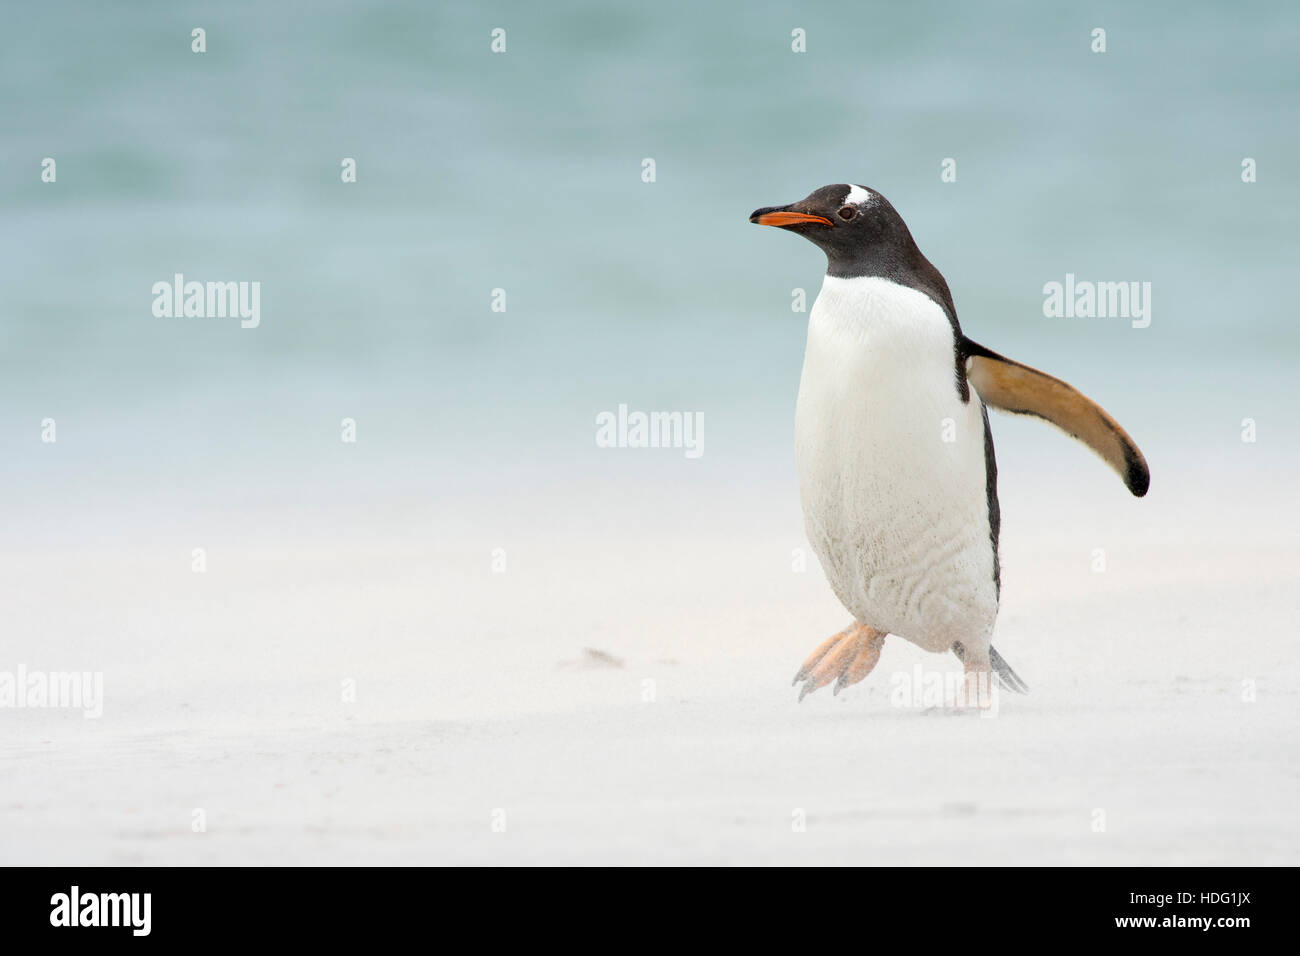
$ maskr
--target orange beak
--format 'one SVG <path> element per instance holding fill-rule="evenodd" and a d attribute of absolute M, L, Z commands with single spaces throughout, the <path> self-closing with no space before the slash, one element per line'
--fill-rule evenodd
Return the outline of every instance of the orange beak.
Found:
<path fill-rule="evenodd" d="M 813 222 L 829 226 L 833 225 L 832 221 L 822 216 L 790 211 L 771 211 L 758 213 L 751 217 L 751 222 L 762 225 L 773 226 L 787 226 L 805 222 Z"/>

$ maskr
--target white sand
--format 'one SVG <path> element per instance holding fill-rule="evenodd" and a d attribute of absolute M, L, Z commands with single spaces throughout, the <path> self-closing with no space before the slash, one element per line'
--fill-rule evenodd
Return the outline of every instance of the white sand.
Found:
<path fill-rule="evenodd" d="M 1226 864 L 1297 863 L 1297 715 L 1295 506 L 1269 468 L 1222 477 L 1157 472 L 1151 499 L 1136 502 L 1085 452 L 1062 453 L 1058 471 L 1026 475 L 1003 449 L 1004 601 L 996 644 L 1032 688 L 1030 697 L 1003 696 L 995 719 L 891 707 L 890 675 L 917 665 L 957 668 L 891 637 L 877 672 L 836 699 L 826 689 L 798 704 L 789 679 L 808 650 L 846 621 L 814 562 L 803 575 L 791 572 L 791 549 L 802 545 L 792 483 L 745 484 L 741 468 L 694 472 L 676 460 L 646 483 L 532 484 L 527 494 L 490 493 L 494 504 L 398 494 L 363 506 L 305 498 L 255 520 L 205 509 L 209 572 L 194 576 L 188 566 L 196 519 L 118 505 L 124 530 L 107 519 L 97 547 L 74 547 L 47 533 L 42 548 L 9 549 L 0 570 L 11 590 L 8 653 L 29 667 L 103 669 L 108 703 L 100 721 L 57 710 L 0 711 L 4 734 L 0 853 L 4 863 L 869 863 Z M 582 661 L 587 646 L 622 659 L 621 668 Z M 507 573 L 491 574 L 491 548 L 507 548 Z M 1188 510 L 1214 500 L 1216 514 L 1198 526 Z M 1090 571 L 1093 547 L 1107 548 L 1107 572 Z M 1275 521 L 1257 520 L 1261 500 L 1279 502 Z M 357 680 L 356 703 L 341 701 L 343 679 Z M 191 832 L 193 809 L 206 811 L 207 832 Z M 1000 422 L 1010 450 L 1022 432 Z M 1246 680 L 1257 681 L 1257 701 L 1243 700 Z"/>

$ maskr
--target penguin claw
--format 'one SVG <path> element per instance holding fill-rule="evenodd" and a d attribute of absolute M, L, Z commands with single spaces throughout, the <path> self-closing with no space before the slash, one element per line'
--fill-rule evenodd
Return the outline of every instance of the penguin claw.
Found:
<path fill-rule="evenodd" d="M 884 632 L 856 623 L 821 643 L 804 663 L 795 676 L 793 685 L 803 681 L 798 700 L 802 701 L 804 697 L 822 687 L 833 682 L 832 693 L 835 697 L 846 687 L 863 679 L 870 673 L 878 661 L 885 636 Z"/>

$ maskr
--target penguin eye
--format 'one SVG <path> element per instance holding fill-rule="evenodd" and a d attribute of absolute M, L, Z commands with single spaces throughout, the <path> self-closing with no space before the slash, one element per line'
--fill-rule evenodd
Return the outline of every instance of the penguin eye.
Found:
<path fill-rule="evenodd" d="M 855 216 L 857 211 L 855 206 L 851 205 L 845 205 L 837 213 L 840 218 L 845 221 L 852 220 Z"/>

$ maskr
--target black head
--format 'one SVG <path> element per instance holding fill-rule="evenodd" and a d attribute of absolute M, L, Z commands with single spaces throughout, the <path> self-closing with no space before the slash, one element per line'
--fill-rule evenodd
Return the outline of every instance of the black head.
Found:
<path fill-rule="evenodd" d="M 776 226 L 803 236 L 821 248 L 827 254 L 829 275 L 837 277 L 890 276 L 924 265 L 934 269 L 922 256 L 902 218 L 884 196 L 872 189 L 851 184 L 838 184 L 819 188 L 804 199 L 786 206 L 760 208 L 750 215 L 751 223 Z"/>

